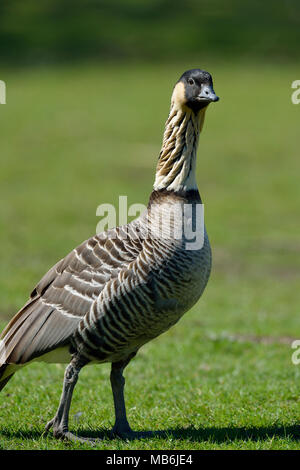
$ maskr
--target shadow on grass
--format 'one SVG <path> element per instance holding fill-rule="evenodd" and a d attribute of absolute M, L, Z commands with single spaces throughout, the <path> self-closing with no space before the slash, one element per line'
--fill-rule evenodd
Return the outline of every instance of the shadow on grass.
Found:
<path fill-rule="evenodd" d="M 186 440 L 193 442 L 209 441 L 213 443 L 224 443 L 236 440 L 250 440 L 255 441 L 273 438 L 288 438 L 296 441 L 300 441 L 300 425 L 286 426 L 278 425 L 280 426 L 260 427 L 254 427 L 250 428 L 244 427 L 210 427 L 198 429 L 194 427 L 169 429 L 165 430 L 137 432 L 130 440 L 139 439 L 167 439 Z M 0 435 L 7 438 L 32 439 L 38 439 L 47 435 L 52 437 L 52 433 L 46 434 L 31 430 L 6 431 L 2 430 Z M 115 439 L 108 430 L 100 430 L 96 431 L 88 430 L 79 430 L 75 435 L 85 438 L 104 440 L 111 440 Z"/>
<path fill-rule="evenodd" d="M 217 443 L 224 443 L 235 440 L 250 440 L 255 441 L 272 438 L 272 437 L 283 438 L 288 438 L 295 440 L 300 440 L 300 426 L 293 425 L 295 426 L 286 426 L 254 427 L 250 428 L 244 427 L 210 427 L 198 429 L 194 427 L 169 429 L 165 431 L 158 431 L 154 433 L 157 437 L 164 438 L 169 438 L 187 440 L 194 442 L 209 441 Z"/>

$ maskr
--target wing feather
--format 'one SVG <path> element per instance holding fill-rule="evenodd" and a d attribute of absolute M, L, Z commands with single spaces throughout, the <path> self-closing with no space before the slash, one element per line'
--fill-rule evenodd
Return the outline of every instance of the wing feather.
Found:
<path fill-rule="evenodd" d="M 52 267 L 42 278 L 33 290 L 30 299 L 24 306 L 12 319 L 2 333 L 0 340 L 0 364 L 23 364 L 52 350 L 68 344 L 71 337 L 77 329 L 79 322 L 89 311 L 95 300 L 109 281 L 117 277 L 119 272 L 137 257 L 142 248 L 141 244 L 135 240 L 133 242 L 129 237 L 125 238 L 122 228 L 116 228 L 99 236 L 95 236 L 81 244 Z"/>

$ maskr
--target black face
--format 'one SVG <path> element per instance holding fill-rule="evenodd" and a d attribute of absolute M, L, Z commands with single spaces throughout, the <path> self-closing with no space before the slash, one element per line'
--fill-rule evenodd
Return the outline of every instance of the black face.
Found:
<path fill-rule="evenodd" d="M 198 111 L 206 106 L 211 102 L 215 102 L 219 100 L 219 97 L 217 97 L 213 89 L 213 83 L 211 75 L 207 72 L 199 69 L 191 69 L 193 70 L 186 71 L 181 77 L 179 81 L 184 83 L 185 91 L 186 105 L 191 108 L 194 112 L 198 112 Z"/>

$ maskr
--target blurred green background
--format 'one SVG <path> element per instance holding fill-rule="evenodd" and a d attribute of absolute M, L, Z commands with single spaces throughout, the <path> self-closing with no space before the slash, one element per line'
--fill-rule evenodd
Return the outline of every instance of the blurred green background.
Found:
<path fill-rule="evenodd" d="M 95 233 L 97 223 L 96 208 L 101 203 L 117 204 L 119 195 L 128 195 L 128 203 L 148 203 L 173 85 L 186 69 L 199 67 L 211 72 L 220 102 L 210 106 L 200 141 L 197 172 L 200 191 L 205 204 L 206 223 L 213 250 L 213 268 L 211 278 L 202 299 L 176 327 L 144 348 L 126 372 L 128 384 L 129 417 L 136 429 L 170 429 L 170 434 L 152 441 L 132 444 L 104 442 L 103 448 L 297 448 L 299 443 L 299 368 L 291 363 L 291 340 L 300 337 L 299 292 L 299 174 L 300 170 L 299 147 L 300 106 L 291 103 L 291 83 L 299 78 L 300 4 L 296 0 L 276 1 L 143 1 L 29 1 L 3 0 L 0 7 L 0 79 L 7 83 L 7 105 L 0 105 L 1 168 L 0 173 L 0 239 L 1 253 L 0 276 L 0 318 L 2 326 L 23 305 L 34 285 L 52 265 L 82 241 Z M 45 422 L 52 417 L 59 397 L 63 367 L 35 364 L 16 376 L 7 387 L 10 398 L 1 397 L 0 444 L 3 448 L 64 448 L 49 438 L 40 437 Z M 81 372 L 86 379 L 79 385 L 72 411 L 83 411 L 82 429 L 109 428 L 112 423 L 112 405 L 108 381 L 108 365 Z M 94 400 L 97 404 L 91 412 L 90 403 Z"/>
<path fill-rule="evenodd" d="M 0 47 L 1 57 L 14 65 L 18 63 L 48 63 L 90 59 L 120 61 L 130 59 L 165 62 L 175 60 L 181 61 L 183 57 L 201 59 L 205 56 L 215 56 L 227 60 L 233 57 L 247 56 L 257 58 L 279 60 L 294 60 L 299 53 L 300 6 L 298 0 L 277 0 L 262 2 L 258 0 L 231 0 L 224 2 L 217 0 L 146 0 L 142 1 L 136 0 L 88 0 L 84 2 L 77 0 L 28 0 L 24 3 L 20 0 L 2 0 L 0 8 Z"/>

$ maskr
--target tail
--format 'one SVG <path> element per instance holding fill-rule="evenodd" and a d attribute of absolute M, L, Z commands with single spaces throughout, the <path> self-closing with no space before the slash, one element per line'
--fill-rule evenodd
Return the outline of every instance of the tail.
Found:
<path fill-rule="evenodd" d="M 0 366 L 0 393 L 2 390 L 8 382 L 13 376 L 15 372 L 13 365 L 5 364 L 4 364 Z"/>
<path fill-rule="evenodd" d="M 29 300 L 21 310 L 13 317 L 0 336 L 0 392 L 17 371 L 34 360 L 41 360 L 47 362 L 64 363 L 68 363 L 70 359 L 69 344 L 69 339 L 76 330 L 81 319 L 81 317 L 63 315 L 54 307 L 42 302 L 44 301 L 38 296 Z M 56 352 L 54 357 L 51 353 Z"/>
<path fill-rule="evenodd" d="M 31 298 L 28 301 L 11 320 L 5 328 L 0 336 L 0 391 L 2 390 L 17 370 L 34 360 L 42 360 L 48 362 L 69 362 L 70 358 L 69 350 L 65 347 L 69 344 L 69 339 L 76 330 L 82 318 L 81 316 L 69 315 L 59 311 L 56 307 L 59 302 L 54 295 L 53 304 L 44 302 L 42 296 L 55 280 L 64 270 L 73 252 L 71 252 L 67 257 L 61 260 L 48 271 L 35 288 L 31 294 Z M 60 352 L 54 357 L 45 357 L 54 350 Z"/>
<path fill-rule="evenodd" d="M 10 322 L 3 331 L 0 337 L 0 393 L 5 386 L 13 376 L 15 372 L 23 366 L 23 364 L 16 364 L 9 359 L 9 349 L 11 353 L 11 350 L 9 347 L 10 340 L 12 339 L 12 332 L 14 332 L 14 324 L 20 325 L 20 313 L 26 309 L 26 305 Z"/>

